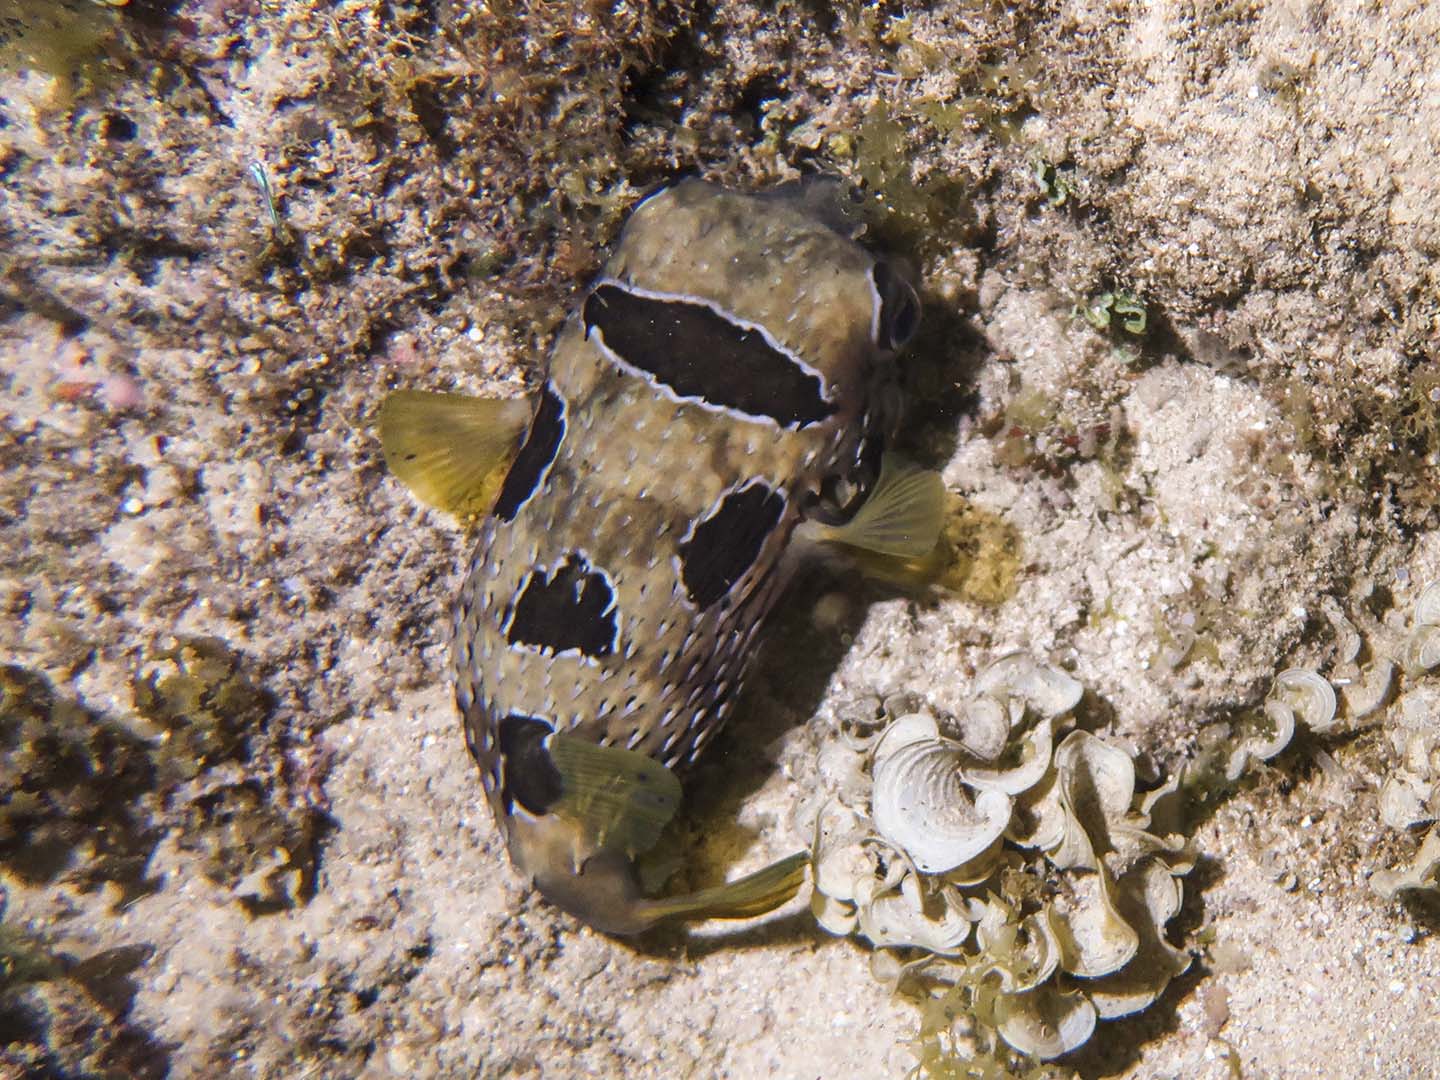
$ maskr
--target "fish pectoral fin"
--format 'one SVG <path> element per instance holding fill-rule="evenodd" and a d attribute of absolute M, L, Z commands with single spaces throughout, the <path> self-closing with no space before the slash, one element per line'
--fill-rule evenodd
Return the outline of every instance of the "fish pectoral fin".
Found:
<path fill-rule="evenodd" d="M 946 496 L 943 480 L 938 472 L 926 469 L 888 452 L 882 459 L 880 473 L 872 490 L 848 523 L 830 527 L 813 522 L 805 523 L 805 534 L 813 540 L 840 544 L 883 555 L 905 558 L 919 558 L 928 554 L 936 547 L 944 524 Z"/>
<path fill-rule="evenodd" d="M 753 917 L 770 911 L 793 899 L 804 880 L 805 869 L 810 861 L 810 852 L 799 852 L 737 880 L 687 894 L 642 901 L 639 905 L 646 918 L 656 921 L 667 918 L 705 919 L 710 918 L 735 919 Z"/>
<path fill-rule="evenodd" d="M 456 394 L 406 390 L 390 394 L 382 404 L 379 416 L 379 433 L 387 466 L 423 503 L 461 517 L 486 515 L 492 509 L 531 415 L 531 403 L 524 399 L 489 399 Z"/>
<path fill-rule="evenodd" d="M 630 857 L 649 851 L 678 810 L 683 794 L 679 779 L 661 763 L 641 753 L 616 747 L 603 747 L 575 736 L 558 733 L 546 737 L 546 748 L 561 778 L 561 795 L 549 811 L 574 823 L 580 830 L 578 845 L 582 850 L 620 852 Z"/>

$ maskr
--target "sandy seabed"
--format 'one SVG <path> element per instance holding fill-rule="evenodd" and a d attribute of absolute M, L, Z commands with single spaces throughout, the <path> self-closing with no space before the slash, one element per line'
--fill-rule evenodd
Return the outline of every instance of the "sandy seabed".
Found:
<path fill-rule="evenodd" d="M 1090 726 L 1134 750 L 1152 777 L 1175 769 L 1261 700 L 1277 670 L 1331 665 L 1337 640 L 1320 601 L 1333 596 L 1377 657 L 1397 653 L 1421 585 L 1440 579 L 1440 351 L 1440 8 L 1419 3 L 958 5 L 518 4 L 178 0 L 92 13 L 76 1 L 74 34 L 0 45 L 0 661 L 10 667 L 0 876 L 5 923 L 0 1075 L 881 1077 L 905 1074 L 919 1014 L 872 979 L 866 946 L 819 932 L 802 900 L 757 923 L 662 931 L 637 944 L 605 939 L 544 905 L 510 869 L 463 744 L 446 681 L 448 614 L 467 540 L 385 476 L 373 430 L 374 409 L 394 386 L 519 394 L 535 380 L 555 327 L 641 189 L 685 167 L 737 186 L 760 186 L 821 168 L 849 173 L 891 209 L 881 239 L 911 252 L 923 275 L 928 321 L 911 353 L 909 449 L 1019 539 L 1015 589 L 996 603 L 975 590 L 924 603 L 831 571 L 807 576 L 787 599 L 746 702 L 696 778 L 698 873 L 740 873 L 809 843 L 797 810 L 844 710 L 905 692 L 950 711 L 988 659 L 1022 647 L 1065 667 L 1091 690 Z M 1103 1026 L 1058 1075 L 1169 1077 L 1427 1077 L 1440 1070 L 1440 949 L 1434 903 L 1382 901 L 1368 878 L 1413 859 L 1420 837 L 1382 824 L 1377 795 L 1400 761 L 1392 732 L 1440 727 L 1440 676 L 1401 678 L 1383 710 L 1299 744 L 1202 812 L 1180 931 L 1196 961 L 1143 1016 Z M 167 648 L 215 640 L 213 669 L 242 689 L 244 729 L 226 734 L 225 702 L 204 691 L 220 735 L 208 742 L 136 690 L 177 673 Z M 194 751 L 122 777 L 100 728 Z M 78 781 L 42 743 L 49 723 L 89 753 Z M 1119 294 L 1144 304 L 1144 331 L 1120 327 Z M 276 220 L 254 180 L 262 163 Z"/>

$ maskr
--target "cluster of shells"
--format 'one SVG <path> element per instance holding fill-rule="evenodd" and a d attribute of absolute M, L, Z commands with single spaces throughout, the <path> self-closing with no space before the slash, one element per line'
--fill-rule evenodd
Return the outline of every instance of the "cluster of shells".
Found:
<path fill-rule="evenodd" d="M 1322 736 L 1340 727 L 1342 711 L 1353 725 L 1389 703 L 1397 674 L 1405 676 L 1404 690 L 1386 718 L 1385 729 L 1398 761 L 1380 789 L 1379 808 L 1382 821 L 1392 829 L 1407 830 L 1434 825 L 1440 818 L 1440 687 L 1424 679 L 1440 667 L 1440 582 L 1422 589 L 1393 659 L 1380 654 L 1361 664 L 1362 637 L 1332 597 L 1322 599 L 1323 611 L 1337 634 L 1336 660 L 1327 678 L 1312 670 L 1293 667 L 1277 675 L 1262 708 L 1241 717 L 1224 771 L 1227 780 L 1236 781 L 1257 762 L 1272 760 L 1290 744 L 1299 723 Z M 1375 890 L 1388 900 L 1405 890 L 1440 891 L 1440 827 L 1434 827 L 1410 867 L 1377 872 L 1370 880 Z M 1330 758 L 1317 750 L 1321 764 Z"/>
<path fill-rule="evenodd" d="M 1362 664 L 1359 659 L 1364 645 L 1360 634 L 1332 597 L 1322 598 L 1322 607 L 1336 634 L 1336 660 L 1327 678 L 1310 669 L 1292 668 L 1278 674 L 1261 708 L 1242 715 L 1224 767 L 1226 781 L 1236 781 L 1258 762 L 1271 761 L 1289 745 L 1299 724 L 1322 736 L 1340 728 L 1343 714 L 1352 725 L 1389 704 L 1397 675 L 1403 675 L 1407 684 L 1385 719 L 1385 729 L 1398 761 L 1382 785 L 1379 801 L 1381 821 L 1397 830 L 1411 830 L 1440 822 L 1440 689 L 1423 678 L 1440 667 L 1440 582 L 1422 589 L 1393 658 L 1379 654 Z M 1372 876 L 1371 885 L 1388 900 L 1405 890 L 1440 891 L 1440 827 L 1434 827 L 1412 865 L 1404 869 L 1380 871 Z M 1333 760 L 1321 750 L 1315 752 L 1322 765 Z"/>
<path fill-rule="evenodd" d="M 1257 761 L 1270 761 L 1281 753 L 1292 741 L 1299 721 L 1317 734 L 1329 733 L 1337 726 L 1338 704 L 1335 689 L 1330 681 L 1313 670 L 1292 667 L 1277 674 L 1260 711 L 1243 716 L 1239 719 L 1239 731 L 1225 769 L 1227 781 L 1236 781 Z"/>
<path fill-rule="evenodd" d="M 1336 658 L 1327 678 L 1310 669 L 1296 667 L 1283 670 L 1275 678 L 1260 710 L 1240 716 L 1237 733 L 1224 770 L 1227 781 L 1236 781 L 1256 763 L 1272 760 L 1290 745 L 1299 724 L 1319 735 L 1331 734 L 1341 726 L 1342 712 L 1352 723 L 1375 713 L 1388 699 L 1397 667 L 1389 657 L 1377 656 L 1361 664 L 1360 657 L 1364 644 L 1361 635 L 1333 597 L 1323 597 L 1320 606 L 1336 635 Z"/>
<path fill-rule="evenodd" d="M 1387 900 L 1406 890 L 1440 891 L 1440 827 L 1434 824 L 1440 817 L 1440 712 L 1440 688 L 1417 680 L 1440 667 L 1440 581 L 1424 588 L 1415 605 L 1410 630 L 1401 649 L 1401 664 L 1407 676 L 1418 681 L 1399 701 L 1398 720 L 1387 732 L 1400 762 L 1383 785 L 1380 796 L 1380 815 L 1385 824 L 1401 830 L 1432 826 L 1414 862 L 1406 868 L 1376 872 L 1370 883 Z"/>
<path fill-rule="evenodd" d="M 1146 1009 L 1189 963 L 1188 955 L 1167 942 L 1164 929 L 1182 904 L 1182 879 L 1195 861 L 1186 841 L 1173 828 L 1179 801 L 1175 782 L 1138 795 L 1132 752 L 1074 726 L 1072 711 L 1083 697 L 1081 684 L 1019 652 L 1000 658 L 977 677 L 971 699 L 952 723 L 918 710 L 899 716 L 876 734 L 838 744 L 821 768 L 837 781 L 838 795 L 821 809 L 815 825 L 813 910 L 822 927 L 838 935 L 861 934 L 877 947 L 874 965 L 880 977 L 924 995 L 954 1053 L 980 1058 L 1012 1050 L 1047 1061 L 1085 1044 L 1098 1022 Z"/>

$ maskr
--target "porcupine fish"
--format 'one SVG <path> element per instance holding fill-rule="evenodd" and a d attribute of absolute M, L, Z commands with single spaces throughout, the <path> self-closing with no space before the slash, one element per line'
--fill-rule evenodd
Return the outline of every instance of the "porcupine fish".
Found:
<path fill-rule="evenodd" d="M 944 491 L 937 474 L 897 461 L 884 448 L 899 419 L 895 355 L 916 331 L 921 305 L 905 273 L 860 245 L 842 184 L 819 180 L 748 195 L 689 179 L 650 195 L 632 211 L 609 261 L 557 338 L 543 386 L 531 402 L 401 391 L 387 399 L 381 414 L 382 445 L 393 472 L 433 506 L 486 516 L 455 608 L 453 658 L 465 738 L 514 864 L 554 904 L 607 933 L 634 934 L 667 917 L 744 917 L 774 908 L 794 894 L 803 878 L 804 852 L 734 882 L 682 896 L 649 898 L 641 890 L 634 860 L 653 847 L 682 800 L 680 777 L 728 718 L 754 656 L 756 636 L 804 551 L 832 543 L 906 559 L 930 552 L 940 532 Z"/>

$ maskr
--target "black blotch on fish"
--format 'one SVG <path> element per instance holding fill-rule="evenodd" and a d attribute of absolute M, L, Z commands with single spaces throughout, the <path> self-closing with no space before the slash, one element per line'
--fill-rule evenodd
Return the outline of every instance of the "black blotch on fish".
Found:
<path fill-rule="evenodd" d="M 787 427 L 801 428 L 832 416 L 837 408 L 824 397 L 821 379 L 775 348 L 760 330 L 743 327 L 702 303 L 637 296 L 617 284 L 599 284 L 584 301 L 583 315 L 587 336 L 598 329 L 607 348 L 624 363 L 645 372 L 679 396 L 773 420 Z"/>
<path fill-rule="evenodd" d="M 563 794 L 563 779 L 544 745 L 544 739 L 555 730 L 546 722 L 519 714 L 511 714 L 501 721 L 498 728 L 499 747 L 502 758 L 502 798 L 509 813 L 517 802 L 535 816 L 545 814 Z"/>
<path fill-rule="evenodd" d="M 529 575 L 516 603 L 507 633 L 510 645 L 527 645 L 559 653 L 573 648 L 592 658 L 605 657 L 613 652 L 617 631 L 613 591 L 604 573 L 592 570 L 582 555 L 571 552 L 550 575 L 538 568 Z"/>
<path fill-rule="evenodd" d="M 910 341 L 918 328 L 921 315 L 921 306 L 915 290 L 885 260 L 878 260 L 872 270 L 872 279 L 881 301 L 881 308 L 876 331 L 876 345 L 885 350 L 898 350 Z"/>
<path fill-rule="evenodd" d="M 501 520 L 511 521 L 533 493 L 556 456 L 566 430 L 564 402 L 548 382 L 543 389 L 539 405 L 525 440 L 506 476 L 493 512 Z"/>
<path fill-rule="evenodd" d="M 682 579 L 690 599 L 702 612 L 724 597 L 755 561 L 766 539 L 779 522 L 785 506 L 785 498 L 762 482 L 755 481 L 727 494 L 713 513 L 695 526 L 689 538 L 679 545 Z"/>

